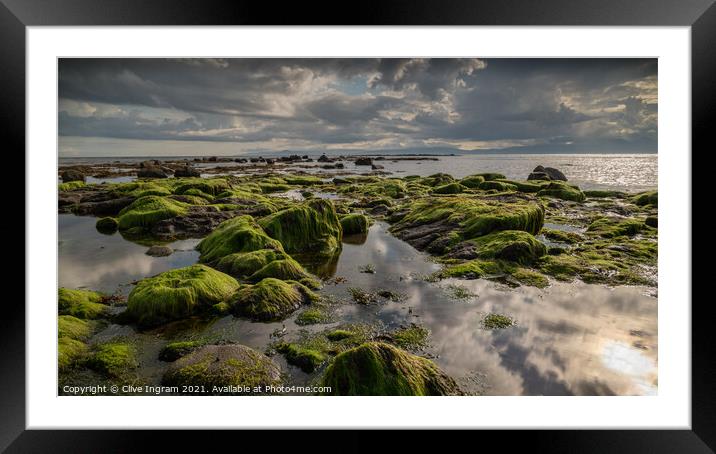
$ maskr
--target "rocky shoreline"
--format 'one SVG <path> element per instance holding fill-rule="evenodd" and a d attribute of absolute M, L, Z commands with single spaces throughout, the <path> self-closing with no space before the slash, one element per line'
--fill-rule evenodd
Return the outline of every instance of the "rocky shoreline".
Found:
<path fill-rule="evenodd" d="M 378 157 L 355 157 L 318 161 L 339 172 L 315 175 L 299 171 L 309 157 L 294 156 L 269 162 L 232 162 L 248 174 L 202 178 L 198 175 L 227 172 L 234 165 L 220 157 L 203 160 L 231 165 L 197 169 L 194 162 L 166 161 L 60 168 L 58 212 L 97 217 L 97 231 L 109 234 L 117 232 L 127 240 L 145 245 L 156 254 L 172 254 L 159 248 L 170 240 L 201 237 L 199 263 L 140 280 L 125 302 L 90 290 L 59 289 L 59 367 L 62 382 L 89 370 L 113 382 L 129 382 L 138 363 L 138 347 L 126 342 L 88 343 L 91 334 L 110 323 L 128 325 L 144 331 L 195 316 L 215 317 L 231 315 L 256 322 L 281 320 L 298 311 L 307 323 L 327 321 L 337 303 L 320 292 L 325 283 L 314 271 L 316 263 L 330 263 L 340 253 L 344 236 L 366 234 L 372 222 L 388 222 L 391 234 L 431 256 L 442 268 L 425 279 L 438 280 L 453 277 L 497 280 L 511 286 L 548 287 L 551 282 L 579 280 L 611 286 L 634 285 L 657 287 L 658 194 L 654 191 L 632 194 L 613 191 L 583 191 L 570 183 L 560 170 L 540 166 L 522 180 L 511 180 L 497 173 L 477 173 L 458 180 L 446 174 L 397 178 L 382 176 Z M 169 364 L 161 382 L 168 386 L 241 387 L 274 386 L 283 378 L 272 355 L 282 355 L 288 363 L 307 371 L 321 370 L 316 383 L 330 387 L 333 394 L 451 395 L 464 393 L 457 383 L 428 358 L 421 357 L 419 346 L 426 335 L 417 325 L 385 332 L 369 326 L 345 323 L 289 343 L 277 340 L 266 353 L 236 344 L 218 344 L 203 340 L 169 343 L 159 355 Z M 139 175 L 137 182 L 86 184 L 86 176 L 113 175 Z M 400 299 L 400 295 L 370 293 L 356 288 L 353 304 L 369 304 L 373 301 Z M 344 175 L 336 165 L 347 158 L 374 171 L 366 175 Z"/>

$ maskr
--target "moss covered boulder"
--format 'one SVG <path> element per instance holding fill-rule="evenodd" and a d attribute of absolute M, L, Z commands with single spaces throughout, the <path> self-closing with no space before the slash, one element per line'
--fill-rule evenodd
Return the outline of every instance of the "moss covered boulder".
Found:
<path fill-rule="evenodd" d="M 280 368 L 269 358 L 263 354 L 243 345 L 206 345 L 179 359 L 172 363 L 162 378 L 162 384 L 169 386 L 204 386 L 205 394 L 245 394 L 242 389 L 246 388 L 263 387 L 280 384 L 281 380 Z M 242 387 L 237 389 L 231 387 Z"/>
<path fill-rule="evenodd" d="M 58 318 L 58 338 L 65 337 L 77 340 L 86 340 L 92 333 L 95 328 L 95 326 L 93 322 L 80 319 L 70 315 L 60 315 Z"/>
<path fill-rule="evenodd" d="M 111 377 L 119 377 L 125 374 L 129 371 L 138 367 L 138 361 L 136 355 L 136 350 L 134 346 L 128 343 L 115 342 L 97 345 L 91 355 L 87 360 L 87 366 L 96 371 Z"/>
<path fill-rule="evenodd" d="M 613 238 L 623 236 L 633 236 L 648 228 L 643 220 L 631 218 L 602 217 L 595 220 L 588 226 L 587 231 L 590 234 L 597 235 L 606 238 Z"/>
<path fill-rule="evenodd" d="M 427 250 L 434 253 L 441 253 L 463 240 L 471 239 L 501 230 L 519 230 L 534 234 L 539 232 L 544 222 L 544 208 L 539 201 L 527 195 L 496 194 L 492 196 L 463 196 L 429 197 L 416 200 L 406 207 L 407 214 L 391 227 L 391 231 L 399 238 L 422 250 Z"/>
<path fill-rule="evenodd" d="M 99 219 L 96 223 L 96 229 L 101 233 L 108 234 L 112 234 L 118 230 L 118 222 L 115 218 L 111 217 L 106 217 Z"/>
<path fill-rule="evenodd" d="M 288 343 L 280 343 L 275 347 L 277 352 L 284 354 L 285 358 L 288 363 L 298 367 L 303 371 L 307 373 L 311 373 L 329 358 L 323 351 L 309 348 L 301 345 Z"/>
<path fill-rule="evenodd" d="M 438 173 L 419 179 L 418 181 L 420 184 L 432 187 L 436 187 L 446 185 L 454 182 L 455 180 L 451 175 L 443 173 Z"/>
<path fill-rule="evenodd" d="M 475 247 L 477 257 L 485 259 L 498 259 L 525 264 L 533 261 L 546 254 L 547 251 L 546 246 L 529 233 L 522 231 L 509 230 L 492 233 L 469 241 Z"/>
<path fill-rule="evenodd" d="M 541 184 L 533 182 L 529 182 L 512 180 L 501 179 L 499 180 L 494 180 L 497 182 L 507 184 L 515 187 L 517 191 L 528 193 L 535 193 L 539 191 L 544 188 L 548 184 Z"/>
<path fill-rule="evenodd" d="M 239 288 L 239 284 L 233 277 L 203 265 L 194 265 L 188 267 L 171 270 L 150 278 L 140 281 L 130 294 L 128 298 L 126 315 L 142 325 L 154 325 L 188 316 L 226 300 Z"/>
<path fill-rule="evenodd" d="M 484 190 L 491 190 L 503 192 L 510 191 L 517 191 L 517 186 L 512 184 L 499 181 L 491 180 L 487 180 L 480 184 L 479 184 L 478 188 Z"/>
<path fill-rule="evenodd" d="M 636 205 L 641 206 L 651 205 L 657 207 L 658 205 L 658 191 L 648 191 L 637 194 L 631 198 Z"/>
<path fill-rule="evenodd" d="M 68 337 L 58 337 L 58 370 L 63 371 L 67 370 L 78 364 L 82 363 L 88 354 L 88 347 L 84 342 Z"/>
<path fill-rule="evenodd" d="M 303 204 L 282 210 L 261 219 L 258 223 L 270 237 L 280 241 L 286 251 L 291 254 L 298 253 L 317 255 L 331 255 L 340 248 L 342 236 L 342 229 L 333 203 L 327 200 L 318 199 L 309 201 Z"/>
<path fill-rule="evenodd" d="M 585 194 L 577 187 L 562 182 L 552 181 L 537 193 L 536 195 L 556 198 L 569 201 L 579 202 L 583 202 L 586 198 Z"/>
<path fill-rule="evenodd" d="M 343 234 L 347 235 L 356 234 L 362 234 L 367 233 L 369 224 L 369 220 L 365 215 L 361 214 L 351 214 L 344 216 L 339 220 L 343 230 Z"/>
<path fill-rule="evenodd" d="M 258 282 L 266 278 L 274 278 L 286 281 L 293 280 L 303 282 L 311 288 L 320 288 L 320 283 L 297 262 L 287 255 L 285 259 L 279 260 L 275 260 L 267 264 L 248 277 L 249 282 Z"/>
<path fill-rule="evenodd" d="M 61 315 L 70 315 L 82 319 L 95 319 L 107 316 L 109 312 L 109 306 L 103 303 L 106 298 L 100 293 L 87 290 L 78 290 L 63 288 L 58 288 L 58 313 Z"/>
<path fill-rule="evenodd" d="M 187 178 L 182 180 L 181 179 L 181 184 L 174 189 L 174 194 L 193 194 L 195 195 L 206 194 L 210 196 L 216 196 L 231 188 L 226 180 L 222 178 L 213 178 L 209 179 L 197 178 Z"/>
<path fill-rule="evenodd" d="M 210 234 L 198 244 L 196 248 L 200 253 L 200 261 L 204 263 L 214 263 L 231 254 L 250 252 L 266 249 L 282 252 L 283 248 L 280 242 L 275 239 L 270 238 L 251 216 L 245 215 L 232 218 L 223 222 Z M 226 261 L 223 266 L 229 266 Z"/>
<path fill-rule="evenodd" d="M 460 184 L 465 187 L 474 189 L 480 187 L 478 186 L 486 180 L 483 176 L 469 176 L 459 181 Z"/>
<path fill-rule="evenodd" d="M 185 215 L 188 210 L 188 205 L 184 203 L 167 197 L 157 196 L 145 196 L 136 200 L 119 212 L 118 221 L 118 226 L 120 230 L 125 230 L 133 228 L 141 228 L 148 229 L 159 221 Z"/>
<path fill-rule="evenodd" d="M 327 368 L 321 382 L 322 386 L 330 387 L 330 395 L 388 396 L 399 395 L 460 395 L 461 393 L 455 381 L 444 373 L 432 361 L 406 352 L 386 343 L 370 342 L 339 354 Z"/>
<path fill-rule="evenodd" d="M 465 186 L 455 182 L 456 183 L 451 183 L 433 188 L 432 193 L 437 194 L 457 194 L 461 193 L 465 190 Z"/>
<path fill-rule="evenodd" d="M 233 298 L 230 304 L 236 314 L 248 317 L 255 320 L 268 321 L 282 319 L 303 305 L 317 300 L 317 295 L 304 285 L 294 281 L 284 281 L 273 278 L 266 278 L 255 284 L 248 284 L 241 287 Z"/>

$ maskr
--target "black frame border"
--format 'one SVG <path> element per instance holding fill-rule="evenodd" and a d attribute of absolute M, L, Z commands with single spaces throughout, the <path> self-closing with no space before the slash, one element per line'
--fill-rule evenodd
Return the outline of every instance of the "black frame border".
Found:
<path fill-rule="evenodd" d="M 498 26 L 519 25 L 542 26 L 691 26 L 692 104 L 692 149 L 706 148 L 710 132 L 709 115 L 716 111 L 716 92 L 712 81 L 716 80 L 716 0 L 602 0 L 598 2 L 571 0 L 453 0 L 449 1 L 423 0 L 362 1 L 349 7 L 338 2 L 286 3 L 279 6 L 264 2 L 203 0 L 0 0 L 0 86 L 2 90 L 0 117 L 7 151 L 17 175 L 25 175 L 25 33 L 28 26 L 96 26 L 321 25 L 379 25 Z M 716 449 L 716 359 L 710 319 L 710 298 L 692 298 L 692 430 L 584 430 L 514 431 L 514 436 L 500 431 L 482 431 L 473 442 L 485 447 L 491 442 L 516 447 L 515 442 L 532 450 L 556 452 L 712 452 Z M 209 442 L 207 435 L 193 431 L 132 431 L 118 430 L 92 431 L 25 430 L 25 306 L 14 303 L 21 295 L 6 299 L 0 321 L 0 450 L 11 452 L 127 452 L 149 447 L 160 438 L 185 450 L 203 449 L 223 441 L 236 445 L 236 435 L 229 431 L 215 432 Z M 424 432 L 413 431 L 376 444 L 372 436 L 354 432 L 332 431 L 340 449 L 352 451 L 399 447 L 405 449 L 419 447 L 425 441 Z M 272 450 L 305 446 L 293 433 L 284 433 L 269 440 Z M 694 165 L 691 151 L 692 179 L 688 183 L 694 198 L 693 183 L 701 169 Z M 18 200 L 11 203 L 24 213 L 28 206 L 23 195 L 21 208 Z M 10 227 L 4 224 L 1 231 L 10 239 Z M 442 435 L 430 433 L 430 437 L 439 440 Z M 695 226 L 692 219 L 692 238 L 696 235 Z M 704 274 L 692 266 L 692 273 Z M 320 444 L 337 446 L 327 440 Z"/>

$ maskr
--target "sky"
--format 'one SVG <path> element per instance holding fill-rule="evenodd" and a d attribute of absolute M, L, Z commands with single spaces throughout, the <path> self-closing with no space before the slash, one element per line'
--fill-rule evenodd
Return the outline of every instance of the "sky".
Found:
<path fill-rule="evenodd" d="M 250 153 L 316 153 L 341 154 L 387 150 L 417 153 L 445 152 L 466 153 L 655 153 L 657 149 L 657 59 L 518 59 L 448 58 L 359 59 L 59 59 L 58 104 L 59 147 L 60 157 L 238 155 Z"/>

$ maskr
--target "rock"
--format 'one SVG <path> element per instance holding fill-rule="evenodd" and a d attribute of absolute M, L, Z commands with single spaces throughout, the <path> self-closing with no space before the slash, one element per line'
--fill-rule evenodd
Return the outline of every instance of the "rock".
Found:
<path fill-rule="evenodd" d="M 469 241 L 475 246 L 476 257 L 484 259 L 496 259 L 509 261 L 524 264 L 528 264 L 536 260 L 547 253 L 545 245 L 539 241 L 533 236 L 527 232 L 515 230 L 504 230 L 506 231 L 495 232 Z"/>
<path fill-rule="evenodd" d="M 496 231 L 509 230 L 520 230 L 535 235 L 540 231 L 544 222 L 544 209 L 538 199 L 524 194 L 503 194 L 483 197 L 445 196 L 416 199 L 406 206 L 407 214 L 392 226 L 390 230 L 397 237 L 407 242 L 420 250 L 427 250 L 431 244 L 439 238 L 446 236 L 454 240 L 461 238 L 468 239 L 476 238 Z"/>
<path fill-rule="evenodd" d="M 206 236 L 214 230 L 223 222 L 234 217 L 238 214 L 250 214 L 254 210 L 230 211 L 217 211 L 201 206 L 191 206 L 186 214 L 161 220 L 152 225 L 150 233 L 158 238 L 168 240 L 178 238 L 198 238 Z M 254 211 L 256 214 L 267 214 L 260 208 Z"/>
<path fill-rule="evenodd" d="M 345 166 L 343 163 L 336 163 L 334 166 L 334 168 L 338 169 L 342 169 L 346 167 Z"/>
<path fill-rule="evenodd" d="M 145 253 L 146 255 L 154 257 L 163 257 L 171 255 L 173 253 L 173 249 L 171 247 L 165 246 L 154 245 L 149 248 Z"/>
<path fill-rule="evenodd" d="M 333 204 L 330 200 L 317 199 L 308 201 L 303 204 L 290 207 L 260 219 L 259 224 L 269 236 L 281 242 L 286 252 L 290 254 L 299 253 L 306 253 L 316 256 L 323 255 L 332 256 L 341 246 L 342 230 Z"/>
<path fill-rule="evenodd" d="M 318 159 L 317 161 L 320 162 L 331 162 L 331 158 L 330 160 L 325 154 L 322 154 Z"/>
<path fill-rule="evenodd" d="M 455 194 L 462 193 L 465 187 L 458 183 L 450 183 L 444 185 L 435 187 L 432 191 L 432 193 L 439 194 Z"/>
<path fill-rule="evenodd" d="M 77 170 L 73 169 L 69 169 L 62 172 L 61 176 L 63 183 L 75 181 L 80 181 L 85 182 L 86 177 L 83 173 Z"/>
<path fill-rule="evenodd" d="M 530 173 L 527 179 L 528 180 L 549 180 L 551 179 L 547 173 L 543 172 L 534 172 Z"/>
<path fill-rule="evenodd" d="M 283 252 L 283 245 L 275 239 L 269 237 L 264 230 L 252 217 L 247 215 L 234 217 L 221 223 L 216 229 L 199 243 L 196 248 L 200 253 L 200 261 L 204 263 L 214 263 L 231 254 L 249 252 L 267 249 Z"/>
<path fill-rule="evenodd" d="M 559 170 L 555 168 L 549 167 L 545 167 L 538 165 L 528 177 L 527 180 L 550 180 L 567 181 L 566 176 Z"/>
<path fill-rule="evenodd" d="M 108 234 L 112 234 L 118 230 L 118 223 L 116 219 L 112 217 L 106 217 L 99 219 L 96 223 L 96 229 L 101 233 Z"/>
<path fill-rule="evenodd" d="M 343 234 L 347 235 L 354 234 L 360 234 L 367 233 L 369 224 L 368 219 L 365 215 L 361 214 L 350 214 L 339 219 L 343 230 Z"/>
<path fill-rule="evenodd" d="M 578 188 L 559 181 L 553 181 L 536 193 L 539 196 L 547 196 L 569 201 L 578 202 L 583 202 L 586 198 L 585 194 Z"/>
<path fill-rule="evenodd" d="M 372 159 L 367 157 L 363 157 L 361 158 L 357 158 L 354 162 L 356 166 L 371 166 L 372 164 Z"/>
<path fill-rule="evenodd" d="M 389 207 L 384 204 L 380 204 L 373 207 L 369 211 L 371 215 L 378 216 L 384 215 L 388 213 L 389 211 Z"/>
<path fill-rule="evenodd" d="M 149 167 L 144 167 L 137 171 L 137 177 L 142 178 L 165 178 L 169 177 L 170 173 L 164 168 L 157 166 L 147 166 Z"/>
<path fill-rule="evenodd" d="M 372 170 L 383 170 L 384 168 L 384 166 L 375 164 L 372 164 Z"/>
<path fill-rule="evenodd" d="M 118 221 L 120 230 L 125 230 L 136 227 L 147 229 L 156 223 L 164 219 L 172 218 L 177 216 L 184 215 L 188 212 L 188 206 L 181 202 L 176 201 L 166 197 L 156 196 L 147 196 L 137 199 L 119 212 Z"/>
<path fill-rule="evenodd" d="M 320 384 L 331 390 L 326 393 L 337 395 L 381 396 L 412 395 L 462 395 L 457 383 L 430 360 L 411 354 L 389 344 L 380 342 L 369 342 L 339 354 L 327 368 Z"/>
<path fill-rule="evenodd" d="M 177 168 L 174 173 L 175 177 L 200 177 L 201 175 L 200 171 L 192 166 L 187 165 L 182 167 Z"/>
<path fill-rule="evenodd" d="M 149 168 L 158 166 L 162 163 L 161 162 L 157 160 L 146 160 L 148 161 L 143 161 L 139 163 L 139 168 Z"/>
<path fill-rule="evenodd" d="M 658 220 L 657 216 L 648 216 L 645 221 L 645 223 L 646 225 L 654 228 L 658 228 Z"/>
<path fill-rule="evenodd" d="M 103 304 L 106 298 L 101 294 L 97 292 L 87 290 L 60 288 L 58 290 L 58 313 L 61 315 L 70 315 L 82 319 L 94 319 L 101 318 L 107 315 L 109 310 L 109 305 Z"/>
<path fill-rule="evenodd" d="M 190 316 L 228 299 L 239 287 L 238 282 L 232 277 L 204 265 L 193 265 L 188 267 L 175 269 L 141 280 L 128 296 L 126 315 L 129 319 L 137 321 L 141 325 L 150 326 Z"/>
<path fill-rule="evenodd" d="M 265 278 L 253 285 L 244 285 L 237 292 L 229 304 L 237 315 L 246 316 L 253 320 L 266 321 L 279 320 L 284 318 L 303 305 L 317 300 L 318 296 L 303 284 L 293 281 L 284 281 L 273 278 Z"/>
<path fill-rule="evenodd" d="M 559 170 L 555 168 L 549 167 L 545 167 L 544 170 L 549 176 L 552 180 L 567 181 L 567 177 Z"/>
<path fill-rule="evenodd" d="M 234 344 L 228 345 L 207 345 L 199 348 L 171 364 L 162 378 L 162 384 L 169 386 L 204 386 L 206 394 L 250 394 L 254 388 L 271 386 L 281 384 L 281 372 L 279 366 L 272 361 L 269 357 L 246 346 Z"/>
<path fill-rule="evenodd" d="M 120 197 L 120 198 L 98 201 L 91 201 L 85 202 L 84 198 L 78 202 L 77 206 L 73 210 L 76 214 L 81 215 L 112 216 L 116 215 L 123 209 L 132 203 L 136 199 L 132 197 Z"/>

